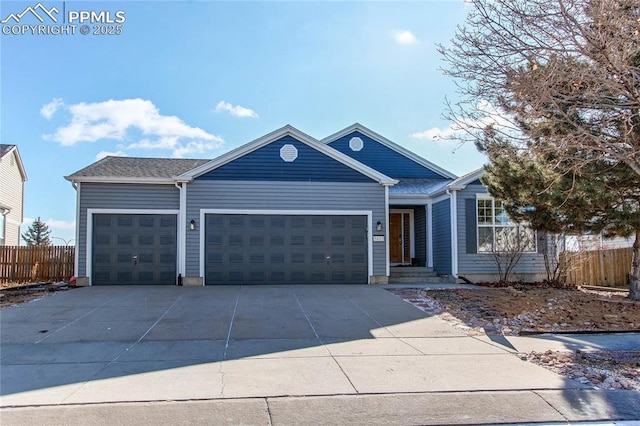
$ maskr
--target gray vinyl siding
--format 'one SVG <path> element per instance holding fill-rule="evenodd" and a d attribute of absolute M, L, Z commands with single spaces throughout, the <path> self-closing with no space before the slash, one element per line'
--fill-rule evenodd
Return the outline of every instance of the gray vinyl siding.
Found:
<path fill-rule="evenodd" d="M 433 242 L 433 257 L 434 271 L 443 274 L 452 274 L 452 263 L 451 254 L 452 250 L 451 231 L 451 203 L 449 199 L 444 200 L 433 204 L 432 222 Z"/>
<path fill-rule="evenodd" d="M 372 222 L 386 223 L 384 187 L 376 183 L 279 182 L 195 180 L 187 186 L 187 210 L 186 215 L 187 223 L 194 218 L 198 224 L 197 231 L 186 230 L 186 276 L 199 276 L 199 264 L 200 260 L 199 245 L 200 209 L 261 210 L 359 210 L 372 211 Z M 378 275 L 386 275 L 386 244 L 382 242 L 373 242 L 373 274 Z"/>
<path fill-rule="evenodd" d="M 419 266 L 426 266 L 426 258 L 427 254 L 426 241 L 426 206 L 415 206 L 414 208 L 415 246 L 415 256 L 418 261 Z"/>
<path fill-rule="evenodd" d="M 12 208 L 5 218 L 5 245 L 20 245 L 20 225 L 23 220 L 23 205 L 24 183 L 18 163 L 15 150 L 0 160 L 0 202 Z"/>
<path fill-rule="evenodd" d="M 144 185 L 122 184 L 103 184 L 84 183 L 80 184 L 79 233 L 77 237 L 78 244 L 76 248 L 78 252 L 78 276 L 86 276 L 87 267 L 86 262 L 87 234 L 87 209 L 93 208 L 108 209 L 179 209 L 179 191 L 174 185 Z"/>
<path fill-rule="evenodd" d="M 468 253 L 466 233 L 467 227 L 466 200 L 471 199 L 476 200 L 476 194 L 481 193 L 483 194 L 487 192 L 485 187 L 480 185 L 469 185 L 468 187 L 457 194 L 458 224 L 458 274 L 463 276 L 466 274 L 497 274 L 497 268 L 494 260 L 490 253 Z M 536 253 L 525 253 L 516 267 L 514 271 L 515 274 L 526 274 L 541 273 L 545 272 L 543 255 Z"/>

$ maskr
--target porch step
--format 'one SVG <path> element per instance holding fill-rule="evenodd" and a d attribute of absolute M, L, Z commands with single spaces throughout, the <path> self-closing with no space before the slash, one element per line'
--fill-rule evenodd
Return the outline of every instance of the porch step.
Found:
<path fill-rule="evenodd" d="M 391 267 L 390 270 L 391 276 L 400 277 L 425 277 L 438 276 L 433 270 L 433 268 L 425 267 Z"/>
<path fill-rule="evenodd" d="M 416 277 L 400 277 L 391 275 L 389 278 L 388 283 L 391 284 L 417 283 L 429 284 L 434 283 L 445 283 L 452 282 L 452 278 L 448 276 L 440 276 Z"/>
<path fill-rule="evenodd" d="M 429 267 L 391 267 L 389 281 L 390 284 L 401 283 L 441 283 L 450 281 L 450 277 L 445 276 L 441 277 Z"/>

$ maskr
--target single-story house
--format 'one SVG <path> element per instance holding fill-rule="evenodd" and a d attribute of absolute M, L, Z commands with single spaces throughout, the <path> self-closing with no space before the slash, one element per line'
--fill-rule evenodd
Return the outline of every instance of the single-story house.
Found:
<path fill-rule="evenodd" d="M 106 157 L 66 177 L 77 190 L 76 277 L 84 285 L 121 284 L 173 284 L 196 285 L 241 284 L 386 284 L 395 266 L 415 267 L 452 278 L 495 279 L 496 265 L 491 252 L 499 241 L 501 232 L 512 225 L 479 180 L 482 169 L 459 177 L 357 123 L 319 141 L 289 124 L 212 160 L 152 158 Z M 516 271 L 522 279 L 544 271 L 539 240 L 529 246 Z"/>

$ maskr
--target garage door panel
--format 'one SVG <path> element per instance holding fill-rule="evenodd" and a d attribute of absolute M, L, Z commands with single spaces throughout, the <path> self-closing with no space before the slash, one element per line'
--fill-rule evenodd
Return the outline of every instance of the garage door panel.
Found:
<path fill-rule="evenodd" d="M 92 282 L 94 285 L 111 284 L 129 284 L 142 285 L 175 284 L 176 279 L 177 233 L 177 215 L 104 214 L 93 214 Z"/>
<path fill-rule="evenodd" d="M 366 216 L 323 216 L 207 214 L 205 218 L 205 278 L 207 284 L 298 284 L 311 283 L 315 284 L 368 283 Z M 355 263 L 350 261 L 355 254 Z"/>

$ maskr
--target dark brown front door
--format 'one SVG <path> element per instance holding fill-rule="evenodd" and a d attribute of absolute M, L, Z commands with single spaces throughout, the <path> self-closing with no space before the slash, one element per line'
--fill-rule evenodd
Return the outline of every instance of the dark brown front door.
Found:
<path fill-rule="evenodd" d="M 390 259 L 391 263 L 402 263 L 402 214 L 398 213 L 390 213 L 389 224 L 389 237 Z"/>
<path fill-rule="evenodd" d="M 410 237 L 410 213 L 390 213 L 389 218 L 389 239 L 390 263 L 409 263 L 411 260 L 410 246 L 411 248 Z"/>

